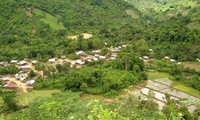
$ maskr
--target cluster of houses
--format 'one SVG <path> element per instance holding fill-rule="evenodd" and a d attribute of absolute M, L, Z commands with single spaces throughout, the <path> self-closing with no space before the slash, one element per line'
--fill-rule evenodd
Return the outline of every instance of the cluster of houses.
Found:
<path fill-rule="evenodd" d="M 11 59 L 10 64 L 16 65 L 16 68 L 17 66 L 20 70 L 19 72 L 14 75 L 14 77 L 10 76 L 9 77 L 1 76 L 0 79 L 4 85 L 3 88 L 6 89 L 16 89 L 22 84 L 26 84 L 26 86 L 32 86 L 35 82 L 35 80 L 28 80 L 28 72 L 33 69 L 32 66 L 33 65 L 34 65 L 38 62 L 35 60 L 30 61 L 32 62 L 28 62 L 24 60 L 18 62 L 17 60 L 12 60 Z M 6 62 L 1 62 L 1 66 L 5 66 L 9 64 Z M 20 81 L 20 84 L 15 83 L 18 81 Z"/>
<path fill-rule="evenodd" d="M 64 64 L 66 62 L 70 62 L 71 64 L 71 66 L 78 66 L 83 65 L 87 62 L 102 60 L 114 60 L 117 56 L 118 52 L 120 52 L 122 47 L 126 47 L 126 45 L 121 45 L 123 46 L 113 47 L 108 48 L 108 49 L 110 52 L 111 53 L 104 56 L 100 55 L 101 50 L 100 49 L 96 50 L 92 50 L 92 54 L 94 55 L 89 55 L 84 51 L 81 50 L 76 52 L 75 54 L 80 56 L 80 59 L 74 60 L 64 61 L 67 59 L 66 56 L 61 56 L 61 60 L 60 64 Z M 52 58 L 47 61 L 50 63 L 55 63 L 59 60 L 56 58 Z"/>
<path fill-rule="evenodd" d="M 112 60 L 116 59 L 117 56 L 121 49 L 127 47 L 127 45 L 121 45 L 123 46 L 114 47 L 110 46 L 112 47 L 106 48 L 109 50 L 109 54 L 108 54 L 104 56 L 100 55 L 101 51 L 100 49 L 96 50 L 92 50 L 92 55 L 89 55 L 85 52 L 81 50 L 82 51 L 77 51 L 75 54 L 81 57 L 79 58 L 81 59 L 71 60 L 69 59 L 65 56 L 61 56 L 61 58 L 60 59 L 56 58 L 52 58 L 48 60 L 48 62 L 53 64 L 58 62 L 59 59 L 60 63 L 60 64 L 64 64 L 68 62 L 71 63 L 71 67 L 76 66 L 76 67 L 79 66 L 83 65 L 87 62 L 102 60 Z M 16 80 L 21 82 L 22 83 L 27 85 L 28 86 L 32 86 L 35 82 L 35 80 L 28 80 L 28 72 L 33 69 L 33 65 L 34 65 L 38 62 L 35 60 L 31 60 L 33 61 L 28 62 L 24 60 L 20 61 L 15 60 L 11 60 L 10 62 L 10 64 L 12 64 L 17 66 L 20 70 L 19 72 L 14 75 L 16 76 L 14 76 Z M 7 89 L 14 89 L 18 88 L 17 84 L 14 82 L 13 81 L 9 82 L 9 78 L 5 77 L 1 77 L 0 80 L 2 80 L 4 84 L 5 82 L 4 88 Z M 145 61 L 143 62 L 149 62 L 151 59 L 147 56 L 143 56 L 139 58 Z M 163 58 L 170 61 L 176 63 L 176 60 L 172 59 L 171 59 L 167 56 L 166 56 Z M 8 64 L 9 64 L 8 62 L 0 62 L 0 66 L 5 66 Z M 153 52 L 154 51 L 153 49 L 149 49 L 149 52 Z M 181 62 L 177 62 L 177 64 L 181 64 Z M 107 44 L 106 42 L 105 44 Z"/>
<path fill-rule="evenodd" d="M 169 60 L 171 62 L 179 64 L 177 65 L 183 64 L 180 62 L 178 62 L 174 59 L 169 58 L 171 57 L 166 56 L 162 59 L 167 60 Z M 148 61 L 152 60 L 154 59 L 150 59 L 149 56 L 144 56 L 139 58 L 145 61 L 143 62 L 150 62 Z"/>
<path fill-rule="evenodd" d="M 2 80 L 4 85 L 3 86 L 4 89 L 7 90 L 16 89 L 22 84 L 19 85 L 15 82 L 14 81 L 10 81 L 10 78 L 0 78 L 0 80 Z M 35 82 L 35 80 L 30 80 L 25 83 L 27 87 L 28 86 L 32 86 Z M 28 89 L 31 87 L 26 88 Z"/>

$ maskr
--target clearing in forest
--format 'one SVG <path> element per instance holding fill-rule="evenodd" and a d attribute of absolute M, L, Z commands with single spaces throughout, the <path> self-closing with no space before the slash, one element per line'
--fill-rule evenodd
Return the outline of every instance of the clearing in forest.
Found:
<path fill-rule="evenodd" d="M 186 67 L 190 67 L 188 68 L 195 69 L 196 71 L 200 71 L 200 63 L 190 62 L 185 62 L 182 64 Z"/>
<path fill-rule="evenodd" d="M 41 17 L 40 20 L 47 24 L 49 24 L 51 28 L 57 30 L 61 29 L 65 29 L 65 28 L 62 22 L 59 22 L 58 18 L 57 18 L 54 16 L 50 14 L 39 9 L 34 9 L 33 12 L 37 15 L 35 16 L 40 16 Z"/>
<path fill-rule="evenodd" d="M 137 13 L 132 10 L 128 9 L 126 11 L 127 15 L 128 14 L 134 19 L 139 19 L 139 17 Z"/>
<path fill-rule="evenodd" d="M 81 36 L 85 39 L 88 39 L 92 37 L 94 35 L 87 33 L 82 33 L 84 34 L 76 35 L 68 36 L 69 39 L 78 39 L 79 36 Z"/>

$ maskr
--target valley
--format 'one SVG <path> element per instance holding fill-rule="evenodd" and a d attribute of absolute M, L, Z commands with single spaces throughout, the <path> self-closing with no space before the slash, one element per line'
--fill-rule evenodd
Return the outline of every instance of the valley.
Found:
<path fill-rule="evenodd" d="M 18 1 L 14 0 L 7 0 L 0 2 L 0 70 L 0 120 L 94 120 L 196 120 L 200 119 L 200 49 L 200 31 L 199 0 L 159 0 L 89 0 L 85 1 L 81 0 L 22 0 Z"/>

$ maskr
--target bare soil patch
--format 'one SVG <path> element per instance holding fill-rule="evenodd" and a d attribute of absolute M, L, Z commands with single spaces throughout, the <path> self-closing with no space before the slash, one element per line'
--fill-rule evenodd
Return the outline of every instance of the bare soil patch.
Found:
<path fill-rule="evenodd" d="M 73 39 L 77 39 L 81 36 L 83 36 L 84 39 L 88 39 L 92 37 L 93 37 L 93 35 L 88 33 L 82 33 L 84 34 L 76 35 L 68 36 L 68 38 Z"/>

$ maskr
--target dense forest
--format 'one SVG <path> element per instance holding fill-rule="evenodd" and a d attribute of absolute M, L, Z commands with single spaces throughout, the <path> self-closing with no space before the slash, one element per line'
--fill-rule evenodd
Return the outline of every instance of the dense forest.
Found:
<path fill-rule="evenodd" d="M 200 120 L 200 110 L 199 102 L 200 94 L 200 73 L 199 68 L 193 69 L 186 67 L 182 63 L 189 61 L 199 65 L 200 53 L 200 2 L 196 0 L 93 0 L 5 0 L 0 2 L 0 98 L 0 120 L 17 120 L 22 119 L 33 120 L 50 119 L 61 120 L 65 119 L 70 120 L 88 119 L 86 120 L 152 120 L 156 119 L 161 120 Z M 151 73 L 166 74 L 172 81 L 171 89 L 179 85 L 184 86 L 185 90 L 176 88 L 176 90 L 190 94 L 195 99 L 189 106 L 196 106 L 192 113 L 185 102 L 191 101 L 186 99 L 174 99 L 166 92 L 162 93 L 165 97 L 163 101 L 164 105 L 162 110 L 158 110 L 159 104 L 156 99 L 156 92 L 150 87 L 145 99 L 141 96 L 133 96 L 138 92 L 130 93 L 131 89 L 140 89 L 147 85 L 150 78 L 155 82 L 160 76 L 153 79 Z M 27 78 L 35 81 L 30 93 L 21 93 L 24 90 L 6 90 L 2 76 L 7 79 L 8 76 L 15 77 L 20 74 L 26 74 Z M 11 60 L 23 60 L 27 61 L 28 65 L 34 66 L 32 70 L 28 71 L 23 71 L 19 65 L 11 63 Z M 84 65 L 70 65 L 74 62 L 64 61 L 64 59 L 77 60 L 81 60 L 85 57 Z M 87 61 L 90 56 L 98 56 L 105 57 L 106 59 L 93 60 Z M 88 96 L 93 95 L 99 100 L 85 99 L 84 95 Z M 76 53 L 83 50 L 88 56 L 84 57 Z M 37 97 L 36 91 L 46 91 L 41 96 Z M 60 91 L 49 95 L 47 91 L 53 91 L 56 90 Z M 50 62 L 51 58 L 60 59 L 53 63 Z M 84 34 L 90 35 L 92 37 L 85 38 Z M 18 80 L 22 86 L 25 82 Z M 158 84 L 158 88 L 166 84 Z M 93 50 L 100 51 L 98 55 Z M 35 59 L 37 63 L 30 63 Z M 57 62 L 62 59 L 61 63 Z M 33 96 L 26 97 L 30 94 Z M 111 59 L 113 55 L 115 58 Z"/>

